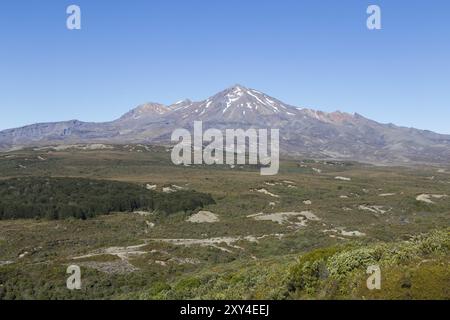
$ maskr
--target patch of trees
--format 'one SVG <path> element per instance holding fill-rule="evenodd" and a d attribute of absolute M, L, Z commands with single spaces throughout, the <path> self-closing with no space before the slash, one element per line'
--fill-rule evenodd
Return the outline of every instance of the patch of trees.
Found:
<path fill-rule="evenodd" d="M 187 212 L 215 202 L 211 195 L 188 190 L 184 190 L 173 193 L 164 193 L 148 190 L 139 185 L 125 182 L 71 178 L 52 178 L 29 177 L 25 178 L 16 178 L 0 181 L 0 220 L 11 219 L 43 218 L 52 219 L 62 219 L 70 217 L 85 219 L 91 218 L 97 215 L 108 214 L 114 212 L 131 212 L 135 210 L 147 210 L 152 211 L 156 210 L 164 214 L 169 214 L 182 211 Z"/>

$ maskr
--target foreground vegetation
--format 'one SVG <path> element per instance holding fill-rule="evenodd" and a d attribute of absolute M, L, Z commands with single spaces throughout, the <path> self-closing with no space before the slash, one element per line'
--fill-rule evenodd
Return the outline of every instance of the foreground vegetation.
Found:
<path fill-rule="evenodd" d="M 204 272 L 203 274 L 184 278 L 171 284 L 161 283 L 140 294 L 131 296 L 143 299 L 310 299 L 314 298 L 329 299 L 365 299 L 369 298 L 396 299 L 450 299 L 450 268 L 449 264 L 450 234 L 448 230 L 442 230 L 419 236 L 403 242 L 382 243 L 366 246 L 355 243 L 318 249 L 300 256 L 297 262 L 290 256 L 279 261 L 267 260 L 244 266 L 235 265 L 217 270 Z M 371 265 L 379 265 L 382 272 L 382 290 L 369 291 L 366 286 L 366 268 Z"/>
<path fill-rule="evenodd" d="M 298 257 L 287 255 L 277 259 L 268 258 L 258 261 L 232 261 L 203 268 L 198 272 L 174 268 L 160 272 L 156 270 L 123 274 L 107 274 L 87 268 L 83 274 L 83 289 L 79 291 L 70 291 L 65 288 L 64 280 L 66 276 L 63 269 L 55 265 L 27 266 L 19 270 L 10 265 L 0 269 L 0 299 L 102 299 L 106 298 L 125 299 L 299 299 L 450 299 L 450 271 L 449 264 L 450 230 L 439 230 L 428 234 L 414 237 L 408 241 L 388 243 L 379 243 L 367 246 L 360 243 L 354 243 L 317 249 Z M 382 276 L 381 289 L 371 291 L 366 288 L 367 266 L 376 264 L 380 266 Z M 171 273 L 179 274 L 182 270 L 185 275 L 175 276 Z"/>
<path fill-rule="evenodd" d="M 137 146 L 116 146 L 105 150 L 64 150 L 46 149 L 17 151 L 0 155 L 0 206 L 25 206 L 20 210 L 3 210 L 16 213 L 0 221 L 0 299 L 323 299 L 449 299 L 449 284 L 450 168 L 400 168 L 376 167 L 347 162 L 290 159 L 282 161 L 279 175 L 269 178 L 260 176 L 257 168 L 246 166 L 203 166 L 177 167 L 170 164 L 170 151 L 161 147 Z M 66 288 L 67 266 L 77 264 L 82 269 L 82 290 L 71 291 Z M 366 286 L 368 264 L 380 265 L 382 273 L 381 290 L 369 291 Z M 213 222 L 192 222 L 189 218 L 206 210 L 217 217 Z"/>

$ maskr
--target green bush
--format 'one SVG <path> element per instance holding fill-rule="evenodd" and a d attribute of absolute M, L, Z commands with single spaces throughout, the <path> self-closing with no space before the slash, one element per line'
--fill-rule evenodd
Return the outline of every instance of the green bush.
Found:
<path fill-rule="evenodd" d="M 291 268 L 289 280 L 289 291 L 303 290 L 309 293 L 312 293 L 318 285 L 321 280 L 327 277 L 328 273 L 326 265 L 328 259 L 342 249 L 338 247 L 331 247 L 329 248 L 323 248 L 312 251 L 300 257 L 298 263 Z"/>
<path fill-rule="evenodd" d="M 426 235 L 417 236 L 408 241 L 398 243 L 380 244 L 344 248 L 334 247 L 315 250 L 300 257 L 298 261 L 291 269 L 289 275 L 288 289 L 294 297 L 316 296 L 321 291 L 326 297 L 348 297 L 359 287 L 366 274 L 367 267 L 371 265 L 378 265 L 386 271 L 394 268 L 408 270 L 411 266 L 415 266 L 426 261 L 433 261 L 448 260 L 448 254 L 450 238 L 449 230 L 438 230 Z"/>

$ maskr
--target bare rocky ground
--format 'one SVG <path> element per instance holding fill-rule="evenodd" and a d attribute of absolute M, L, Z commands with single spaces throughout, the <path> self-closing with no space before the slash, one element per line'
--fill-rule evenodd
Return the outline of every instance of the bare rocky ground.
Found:
<path fill-rule="evenodd" d="M 209 211 L 199 211 L 199 212 L 190 216 L 187 221 L 194 223 L 211 223 L 218 222 L 220 221 L 218 216 L 215 214 Z"/>

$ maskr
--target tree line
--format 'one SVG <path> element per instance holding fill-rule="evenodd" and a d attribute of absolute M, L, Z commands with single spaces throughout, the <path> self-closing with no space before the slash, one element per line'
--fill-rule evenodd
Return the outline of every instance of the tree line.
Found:
<path fill-rule="evenodd" d="M 43 218 L 52 219 L 62 219 L 71 217 L 83 219 L 87 219 L 103 214 L 108 214 L 114 212 L 131 212 L 135 210 L 142 210 L 157 211 L 163 214 L 169 214 L 182 211 L 187 212 L 214 203 L 212 195 L 189 190 L 182 190 L 172 193 L 164 193 L 146 189 L 142 186 L 136 184 L 116 181 L 96 180 L 77 178 L 55 178 L 27 177 L 25 178 L 16 178 L 0 181 L 0 220 L 11 219 Z"/>

